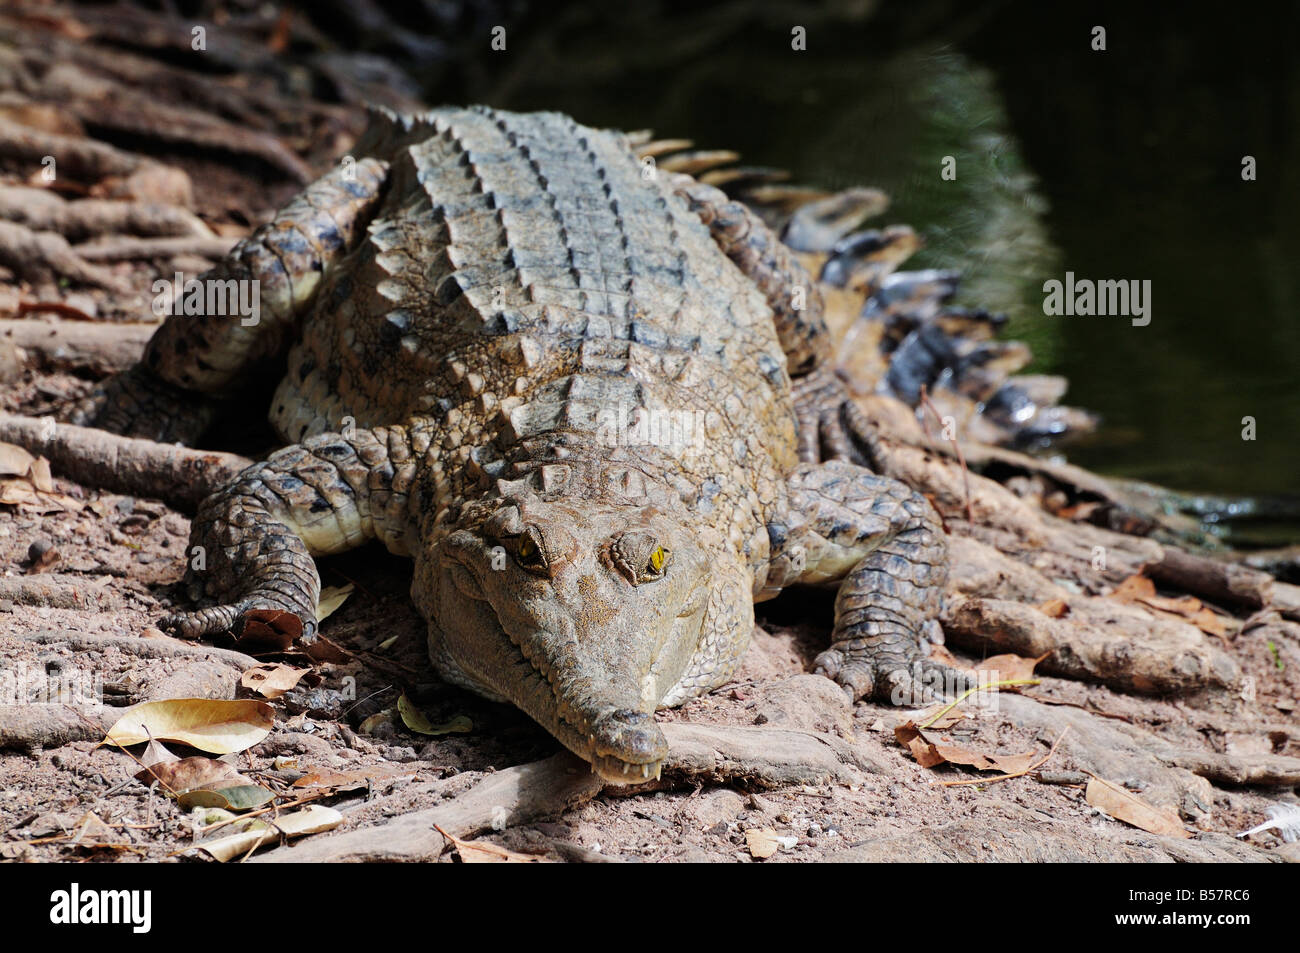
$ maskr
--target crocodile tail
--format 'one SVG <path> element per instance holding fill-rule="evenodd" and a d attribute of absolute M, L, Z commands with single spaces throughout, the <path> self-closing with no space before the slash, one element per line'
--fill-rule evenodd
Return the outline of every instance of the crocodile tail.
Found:
<path fill-rule="evenodd" d="M 1063 377 L 1020 374 L 1033 358 L 1028 347 L 1020 341 L 999 339 L 1006 315 L 953 304 L 961 282 L 959 272 L 944 270 L 900 271 L 900 266 L 924 244 L 919 234 L 905 225 L 865 228 L 863 224 L 887 210 L 888 196 L 874 188 L 854 188 L 836 192 L 791 183 L 784 170 L 737 164 L 738 153 L 722 150 L 698 150 L 690 140 L 656 138 L 646 131 L 628 134 L 629 147 L 641 158 L 651 158 L 662 170 L 689 174 L 749 206 L 774 230 L 810 273 L 818 276 L 826 304 L 826 322 L 837 345 L 837 366 L 855 393 L 889 393 L 915 408 L 927 397 L 943 417 L 951 415 L 971 437 L 988 444 L 1018 447 L 1041 446 L 1094 430 L 1097 420 L 1091 413 L 1059 404 L 1068 384 Z"/>

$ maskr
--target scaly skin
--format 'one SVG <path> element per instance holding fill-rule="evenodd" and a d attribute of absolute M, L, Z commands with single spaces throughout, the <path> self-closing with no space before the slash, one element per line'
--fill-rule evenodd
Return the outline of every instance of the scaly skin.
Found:
<path fill-rule="evenodd" d="M 817 664 L 855 697 L 895 695 L 919 669 L 922 633 L 934 621 L 945 575 L 945 548 L 935 513 L 920 496 L 859 466 L 870 450 L 833 372 L 815 284 L 756 215 L 685 176 L 646 176 L 623 137 L 552 114 L 510 114 L 478 109 L 441 109 L 411 120 L 381 114 L 358 147 L 364 182 L 342 189 L 336 171 L 237 249 L 219 271 L 275 278 L 271 316 L 252 333 L 231 320 L 171 318 L 148 349 L 147 372 L 191 389 L 216 393 L 266 355 L 288 347 L 288 371 L 271 405 L 271 422 L 296 446 L 280 451 L 202 504 L 191 539 L 207 553 L 206 567 L 192 576 L 214 604 L 169 618 L 169 626 L 193 638 L 238 625 L 249 608 L 281 608 L 298 613 L 311 633 L 319 584 L 312 558 L 378 539 L 416 562 L 411 596 L 428 622 L 430 658 L 446 679 L 523 709 L 607 779 L 626 783 L 657 775 L 667 749 L 652 713 L 719 686 L 733 675 L 754 628 L 753 603 L 796 581 L 839 586 L 834 643 Z"/>

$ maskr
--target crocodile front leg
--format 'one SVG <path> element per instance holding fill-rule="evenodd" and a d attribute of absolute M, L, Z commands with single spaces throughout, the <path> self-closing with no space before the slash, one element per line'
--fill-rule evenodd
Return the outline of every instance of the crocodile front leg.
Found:
<path fill-rule="evenodd" d="M 393 553 L 409 555 L 408 541 L 412 533 L 409 497 L 423 451 L 428 448 L 428 435 L 401 426 L 354 431 L 350 436 L 323 434 L 279 451 L 243 472 L 234 483 L 204 500 L 192 525 L 187 580 L 196 598 L 200 589 L 215 605 L 166 617 L 162 626 L 191 639 L 231 629 L 239 634 L 245 613 L 259 608 L 293 611 L 302 621 L 305 639 L 314 637 L 320 583 L 313 557 L 341 552 L 378 537 Z"/>
<path fill-rule="evenodd" d="M 324 271 L 355 245 L 384 186 L 388 164 L 368 157 L 352 165 L 338 168 L 310 185 L 264 225 L 234 247 L 225 259 L 198 278 L 199 295 L 184 294 L 181 300 L 203 305 L 202 313 L 192 313 L 189 307 L 170 315 L 151 338 L 139 365 L 105 382 L 77 410 L 72 421 L 127 435 L 166 441 L 193 442 L 213 418 L 217 398 L 239 388 L 241 380 L 265 360 L 283 353 L 302 313 L 310 305 Z M 254 313 L 239 313 L 239 308 L 256 302 Z"/>
<path fill-rule="evenodd" d="M 866 696 L 898 704 L 916 704 L 973 684 L 969 678 L 925 657 L 923 642 L 927 630 L 936 626 L 947 575 L 947 548 L 937 515 L 926 499 L 900 483 L 839 460 L 820 464 L 803 464 L 788 478 L 789 504 L 796 525 L 773 543 L 787 557 L 779 563 L 787 578 L 768 581 L 779 586 L 795 582 L 819 586 L 838 585 L 832 646 L 816 658 L 815 670 L 836 680 L 854 700 Z"/>

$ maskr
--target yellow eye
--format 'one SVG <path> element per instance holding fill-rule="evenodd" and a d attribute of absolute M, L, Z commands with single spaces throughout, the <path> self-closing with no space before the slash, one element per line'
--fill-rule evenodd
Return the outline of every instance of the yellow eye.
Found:
<path fill-rule="evenodd" d="M 520 540 L 517 547 L 517 556 L 522 560 L 532 560 L 537 554 L 537 548 L 535 543 L 530 536 L 525 535 Z"/>
<path fill-rule="evenodd" d="M 661 546 L 657 546 L 650 554 L 648 568 L 651 573 L 657 574 L 662 572 L 666 558 L 665 550 Z"/>

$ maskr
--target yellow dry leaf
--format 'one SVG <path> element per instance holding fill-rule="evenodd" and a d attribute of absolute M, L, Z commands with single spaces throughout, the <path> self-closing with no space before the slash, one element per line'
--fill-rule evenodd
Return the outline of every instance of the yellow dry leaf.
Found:
<path fill-rule="evenodd" d="M 455 716 L 451 721 L 437 725 L 432 724 L 424 713 L 417 708 L 404 693 L 398 698 L 397 709 L 402 720 L 408 729 L 422 735 L 438 736 L 453 733 L 470 733 L 473 729 L 473 723 L 466 715 Z"/>
<path fill-rule="evenodd" d="M 320 805 L 309 805 L 303 809 L 279 816 L 273 821 L 261 821 L 244 831 L 198 843 L 195 847 L 206 852 L 216 860 L 224 862 L 241 857 L 266 842 L 277 843 L 281 835 L 295 837 L 331 830 L 343 823 L 343 815 L 336 810 Z"/>
<path fill-rule="evenodd" d="M 316 616 L 318 623 L 337 611 L 354 591 L 354 586 L 352 582 L 340 587 L 326 587 L 321 590 L 317 605 Z"/>
<path fill-rule="evenodd" d="M 1168 811 L 1158 808 L 1118 785 L 1093 775 L 1089 781 L 1085 791 L 1085 798 L 1088 804 L 1117 819 L 1150 833 L 1183 838 L 1190 836 L 1177 816 Z"/>
<path fill-rule="evenodd" d="M 130 708 L 114 725 L 102 743 L 124 747 L 156 739 L 181 743 L 210 753 L 225 754 L 245 750 L 264 739 L 274 725 L 273 709 L 264 702 L 253 700 L 220 700 L 196 698 L 186 698 L 147 702 Z"/>

